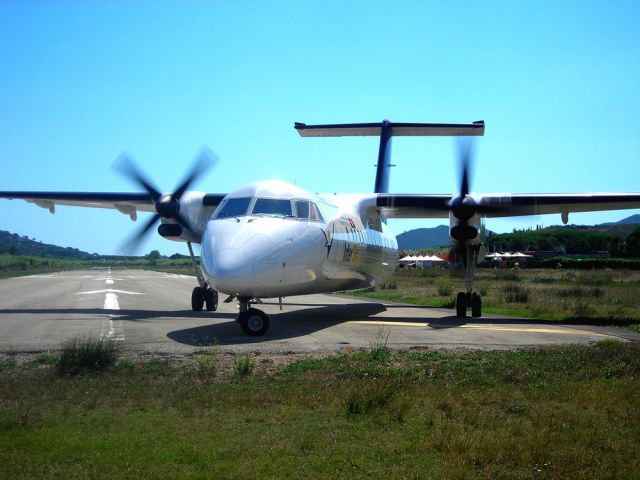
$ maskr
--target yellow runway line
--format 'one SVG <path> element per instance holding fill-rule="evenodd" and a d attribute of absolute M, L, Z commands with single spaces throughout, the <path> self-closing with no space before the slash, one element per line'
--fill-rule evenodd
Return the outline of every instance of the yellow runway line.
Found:
<path fill-rule="evenodd" d="M 610 335 L 596 333 L 591 331 L 580 330 L 576 329 L 566 328 L 559 329 L 559 328 L 526 327 L 507 326 L 486 325 L 471 324 L 469 325 L 462 325 L 461 328 L 465 328 L 481 330 L 496 331 L 522 332 L 527 333 L 527 332 L 536 333 L 548 333 L 570 335 L 579 335 L 598 336 L 607 337 Z"/>
<path fill-rule="evenodd" d="M 425 327 L 429 326 L 425 323 L 412 322 L 408 322 L 380 321 L 358 320 L 350 321 L 348 323 L 362 324 L 366 325 L 387 326 L 399 326 L 420 327 Z"/>
<path fill-rule="evenodd" d="M 543 333 L 567 335 L 578 335 L 589 336 L 607 337 L 611 336 L 590 331 L 567 328 L 522 327 L 514 326 L 482 325 L 478 324 L 469 324 L 451 328 L 464 328 L 476 330 L 513 332 L 520 333 Z M 378 321 L 368 320 L 355 320 L 347 322 L 357 324 L 396 327 L 394 326 L 413 327 L 429 327 L 428 323 L 393 321 L 386 321 L 382 320 Z"/>

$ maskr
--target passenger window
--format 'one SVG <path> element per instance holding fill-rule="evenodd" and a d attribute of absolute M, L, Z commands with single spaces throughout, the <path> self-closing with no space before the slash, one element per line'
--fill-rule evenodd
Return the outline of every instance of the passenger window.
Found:
<path fill-rule="evenodd" d="M 252 198 L 232 198 L 227 200 L 222 209 L 218 214 L 216 218 L 233 217 L 241 216 L 246 215 L 251 199 Z"/>
<path fill-rule="evenodd" d="M 281 215 L 288 217 L 292 216 L 291 200 L 286 199 L 279 199 L 257 198 L 252 214 Z"/>

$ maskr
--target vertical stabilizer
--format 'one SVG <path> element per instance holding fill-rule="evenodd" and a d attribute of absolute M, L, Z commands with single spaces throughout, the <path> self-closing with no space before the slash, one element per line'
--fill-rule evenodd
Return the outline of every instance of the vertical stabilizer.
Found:
<path fill-rule="evenodd" d="M 390 165 L 392 128 L 391 124 L 388 120 L 384 120 L 381 125 L 379 151 L 374 189 L 374 193 L 389 193 L 389 182 L 391 163 Z"/>

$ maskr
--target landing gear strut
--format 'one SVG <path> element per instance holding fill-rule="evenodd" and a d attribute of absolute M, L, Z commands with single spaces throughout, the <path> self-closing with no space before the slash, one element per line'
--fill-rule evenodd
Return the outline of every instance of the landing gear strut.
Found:
<path fill-rule="evenodd" d="M 269 318 L 263 311 L 250 307 L 251 298 L 246 297 L 238 297 L 240 309 L 236 320 L 245 334 L 251 336 L 260 336 L 265 334 L 269 327 Z"/>
<path fill-rule="evenodd" d="M 456 302 L 456 315 L 460 318 L 465 318 L 467 307 L 471 308 L 472 317 L 481 317 L 482 305 L 481 293 L 473 291 L 473 270 L 479 253 L 471 246 L 466 246 L 466 251 L 464 256 L 465 278 L 465 291 L 457 293 Z"/>
<path fill-rule="evenodd" d="M 193 289 L 191 299 L 192 311 L 202 311 L 205 306 L 207 311 L 214 311 L 217 309 L 218 301 L 218 292 L 212 289 L 202 274 L 201 267 L 197 262 L 194 255 L 191 243 L 187 242 L 188 247 L 192 263 L 199 285 Z"/>

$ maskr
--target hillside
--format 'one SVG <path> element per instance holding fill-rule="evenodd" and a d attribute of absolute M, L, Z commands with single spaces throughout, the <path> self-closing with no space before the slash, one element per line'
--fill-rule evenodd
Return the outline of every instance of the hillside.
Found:
<path fill-rule="evenodd" d="M 605 223 L 593 226 L 581 226 L 575 225 L 546 227 L 542 229 L 517 231 L 512 233 L 496 234 L 487 231 L 486 245 L 498 250 L 565 250 L 569 253 L 586 252 L 601 250 L 614 251 L 619 251 L 629 235 L 640 223 L 640 214 L 636 214 L 616 222 Z M 400 250 L 416 250 L 450 245 L 449 228 L 446 224 L 431 228 L 421 228 L 407 231 L 397 236 L 398 245 Z"/>
<path fill-rule="evenodd" d="M 625 218 L 617 222 L 610 222 L 597 225 L 599 227 L 613 226 L 620 225 L 632 225 L 636 226 L 636 225 L 640 224 L 640 214 L 635 214 L 633 215 Z"/>
<path fill-rule="evenodd" d="M 5 231 L 0 230 L 0 254 L 6 253 L 6 254 L 56 258 L 75 259 L 95 259 L 98 255 L 82 251 L 76 248 L 66 247 L 62 247 L 50 244 L 46 244 L 27 237 Z"/>
<path fill-rule="evenodd" d="M 400 250 L 413 250 L 436 247 L 446 246 L 450 246 L 449 227 L 445 225 L 441 225 L 433 228 L 421 228 L 407 231 L 397 236 L 398 246 Z"/>

